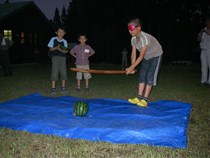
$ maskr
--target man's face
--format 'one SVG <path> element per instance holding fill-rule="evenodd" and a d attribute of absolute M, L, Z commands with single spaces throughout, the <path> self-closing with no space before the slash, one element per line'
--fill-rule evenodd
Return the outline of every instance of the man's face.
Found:
<path fill-rule="evenodd" d="M 63 38 L 64 34 L 65 36 L 65 31 L 61 29 L 58 29 L 56 33 L 58 37 L 59 38 Z"/>
<path fill-rule="evenodd" d="M 130 23 L 128 25 L 128 30 L 132 37 L 137 36 L 141 30 L 141 27 L 139 26 L 134 25 L 136 24 Z"/>

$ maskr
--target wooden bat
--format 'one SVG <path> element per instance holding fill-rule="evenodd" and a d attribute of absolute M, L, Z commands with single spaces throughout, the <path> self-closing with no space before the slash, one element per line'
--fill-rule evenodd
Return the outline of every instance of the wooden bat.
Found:
<path fill-rule="evenodd" d="M 126 74 L 126 71 L 124 70 L 98 70 L 88 69 L 90 70 L 85 69 L 71 68 L 70 69 L 71 71 L 78 72 L 85 72 L 99 74 Z"/>

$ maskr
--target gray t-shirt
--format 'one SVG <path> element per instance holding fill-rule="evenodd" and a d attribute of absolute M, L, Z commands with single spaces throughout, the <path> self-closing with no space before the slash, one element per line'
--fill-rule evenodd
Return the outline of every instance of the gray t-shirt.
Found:
<path fill-rule="evenodd" d="M 156 38 L 149 34 L 142 31 L 141 30 L 140 37 L 138 40 L 136 37 L 132 37 L 131 41 L 131 45 L 136 47 L 140 53 L 141 51 L 141 49 L 146 46 L 148 46 L 144 57 L 146 60 L 150 59 L 154 57 L 160 56 L 163 52 L 161 45 L 159 43 Z"/>

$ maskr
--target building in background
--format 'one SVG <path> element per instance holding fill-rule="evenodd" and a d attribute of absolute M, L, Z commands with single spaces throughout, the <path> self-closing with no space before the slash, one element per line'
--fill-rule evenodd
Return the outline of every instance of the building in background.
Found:
<path fill-rule="evenodd" d="M 12 63 L 26 63 L 35 62 L 36 58 L 34 54 L 34 50 L 38 48 L 40 55 L 40 61 L 44 61 L 48 58 L 47 51 L 48 51 L 47 44 L 50 39 L 53 35 L 54 31 L 50 24 L 48 20 L 39 8 L 38 8 L 34 2 L 18 2 L 14 3 L 10 3 L 0 4 L 0 29 L 4 34 L 4 36 L 15 42 L 10 51 L 10 57 Z"/>

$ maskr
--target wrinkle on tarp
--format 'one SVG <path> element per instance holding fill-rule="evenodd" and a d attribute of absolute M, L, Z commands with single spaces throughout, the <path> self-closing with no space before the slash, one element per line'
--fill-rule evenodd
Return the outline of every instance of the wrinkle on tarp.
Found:
<path fill-rule="evenodd" d="M 142 108 L 130 103 L 125 100 L 115 99 L 82 99 L 89 103 L 89 113 L 84 117 L 77 117 L 72 115 L 73 111 L 73 106 L 76 101 L 81 100 L 81 98 L 77 98 L 68 96 L 58 97 L 48 97 L 37 94 L 31 94 L 8 102 L 0 103 L 0 127 L 4 127 L 16 130 L 24 130 L 32 133 L 49 134 L 69 138 L 90 140 L 91 141 L 101 141 L 113 143 L 140 144 L 144 144 L 170 147 L 177 148 L 186 148 L 187 144 L 187 138 L 186 131 L 188 126 L 189 116 L 192 105 L 187 103 L 165 100 L 161 100 L 154 102 L 150 102 L 148 108 Z"/>

